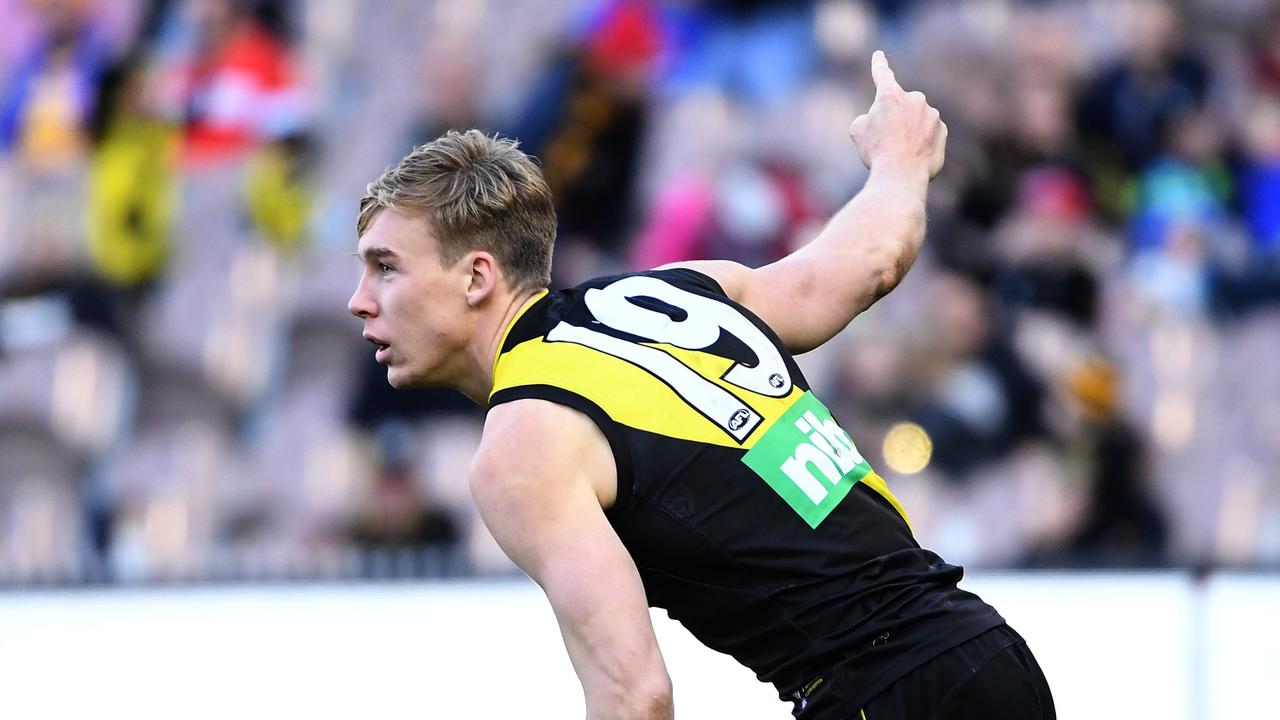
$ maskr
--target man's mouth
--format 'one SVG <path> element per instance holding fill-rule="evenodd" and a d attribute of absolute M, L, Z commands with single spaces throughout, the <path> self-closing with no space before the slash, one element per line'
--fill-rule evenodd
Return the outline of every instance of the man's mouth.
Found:
<path fill-rule="evenodd" d="M 375 359 L 379 362 L 384 362 L 389 353 L 390 344 L 379 338 L 370 334 L 366 333 L 362 336 L 377 348 L 375 352 Z"/>

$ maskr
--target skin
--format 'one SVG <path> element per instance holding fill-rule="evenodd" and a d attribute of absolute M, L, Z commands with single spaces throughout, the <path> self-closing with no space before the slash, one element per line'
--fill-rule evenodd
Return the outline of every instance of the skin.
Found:
<path fill-rule="evenodd" d="M 583 685 L 588 719 L 661 719 L 674 717 L 671 682 L 655 639 L 643 587 L 633 561 L 604 515 L 616 500 L 616 470 L 608 443 L 593 422 L 573 409 L 541 400 L 524 399 L 492 407 L 468 479 L 482 519 L 509 556 L 544 589 L 558 620 L 571 661 Z M 869 111 L 852 122 L 850 134 L 871 174 L 862 191 L 837 213 L 814 241 L 781 261 L 755 270 L 725 260 L 679 263 L 715 277 L 729 295 L 765 320 L 794 354 L 822 344 L 900 282 L 915 259 L 924 237 L 926 185 L 943 165 L 947 129 L 921 93 L 902 90 L 880 51 L 871 60 L 877 95 Z M 449 386 L 484 404 L 493 385 L 493 366 L 503 331 L 536 292 L 512 288 L 490 253 L 474 250 L 450 264 L 442 262 L 428 222 L 387 208 L 380 213 L 358 244 L 364 270 L 348 309 L 364 321 L 366 337 L 385 345 L 378 358 L 388 366 L 388 380 L 394 387 Z"/>
<path fill-rule="evenodd" d="M 493 255 L 483 251 L 469 252 L 450 265 L 444 262 L 427 220 L 387 208 L 379 213 L 359 242 L 356 256 L 362 261 L 363 271 L 355 292 L 347 304 L 350 312 L 364 321 L 363 337 L 380 347 L 377 359 L 387 366 L 388 383 L 397 388 L 440 386 L 457 388 L 478 404 L 486 402 L 492 383 L 492 364 L 502 332 L 532 293 L 514 293 L 501 275 Z"/>

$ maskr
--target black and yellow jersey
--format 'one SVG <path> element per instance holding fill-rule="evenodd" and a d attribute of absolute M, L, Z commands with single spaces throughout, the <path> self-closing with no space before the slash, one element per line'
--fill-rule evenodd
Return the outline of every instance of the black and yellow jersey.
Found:
<path fill-rule="evenodd" d="M 1004 621 L 976 596 L 956 588 L 963 571 L 916 544 L 903 508 L 810 387 L 779 339 L 760 319 L 727 297 L 713 278 L 686 268 L 605 277 L 533 298 L 507 329 L 496 358 L 490 406 L 523 398 L 540 398 L 573 407 L 593 419 L 609 442 L 617 465 L 618 498 L 606 514 L 638 567 L 651 605 L 664 608 L 707 646 L 735 657 L 787 698 L 837 664 L 866 693 L 874 693 L 920 663 Z"/>

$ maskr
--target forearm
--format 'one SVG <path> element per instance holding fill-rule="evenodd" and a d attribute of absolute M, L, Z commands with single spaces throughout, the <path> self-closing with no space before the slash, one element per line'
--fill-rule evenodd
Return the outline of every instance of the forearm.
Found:
<path fill-rule="evenodd" d="M 834 215 L 816 239 L 796 253 L 796 259 L 805 263 L 810 271 L 835 287 L 838 297 L 827 299 L 833 310 L 845 310 L 837 320 L 840 330 L 853 317 L 897 286 L 915 261 L 924 238 L 926 221 L 925 203 L 928 180 L 927 169 L 921 165 L 874 166 L 863 189 Z"/>
<path fill-rule="evenodd" d="M 942 169 L 948 129 L 920 92 L 906 92 L 898 85 L 883 53 L 877 51 L 872 58 L 872 73 L 878 93 L 869 111 L 854 120 L 849 130 L 863 163 L 872 170 L 862 190 L 833 216 L 821 233 L 809 244 L 781 260 L 754 271 L 724 260 L 681 263 L 716 278 L 724 292 L 763 319 L 792 353 L 803 353 L 822 344 L 846 327 L 851 320 L 898 285 L 914 263 L 923 241 L 926 221 L 925 200 L 928 181 Z"/>
<path fill-rule="evenodd" d="M 631 589 L 639 586 L 638 578 L 603 578 L 597 573 L 593 582 L 578 568 L 565 568 L 565 576 L 551 581 L 561 588 L 589 586 L 586 590 L 547 592 L 557 616 L 572 663 L 583 687 L 588 720 L 669 720 L 673 715 L 671 682 L 648 620 L 648 610 L 642 595 Z M 590 551 L 582 561 L 591 565 Z"/>
<path fill-rule="evenodd" d="M 804 352 L 823 343 L 847 326 L 851 320 L 899 284 L 916 259 L 925 236 L 925 199 L 928 180 L 927 167 L 909 164 L 894 165 L 888 163 L 874 166 L 862 190 L 835 214 L 814 240 L 780 262 L 760 270 L 771 293 L 785 293 L 787 345 L 794 352 Z"/>

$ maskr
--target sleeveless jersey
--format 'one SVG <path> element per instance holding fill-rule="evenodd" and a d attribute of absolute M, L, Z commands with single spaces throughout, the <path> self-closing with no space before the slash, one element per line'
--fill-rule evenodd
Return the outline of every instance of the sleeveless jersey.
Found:
<path fill-rule="evenodd" d="M 513 321 L 499 346 L 490 406 L 523 398 L 540 398 L 573 407 L 594 420 L 610 444 L 617 468 L 617 500 L 605 514 L 637 564 L 650 605 L 664 608 L 706 646 L 733 656 L 790 700 L 815 678 L 837 666 L 867 698 L 924 661 L 1004 621 L 976 596 L 955 587 L 963 571 L 917 545 L 902 507 L 810 387 L 779 339 L 759 318 L 727 297 L 714 279 L 690 269 L 669 269 L 602 278 L 534 298 Z"/>

